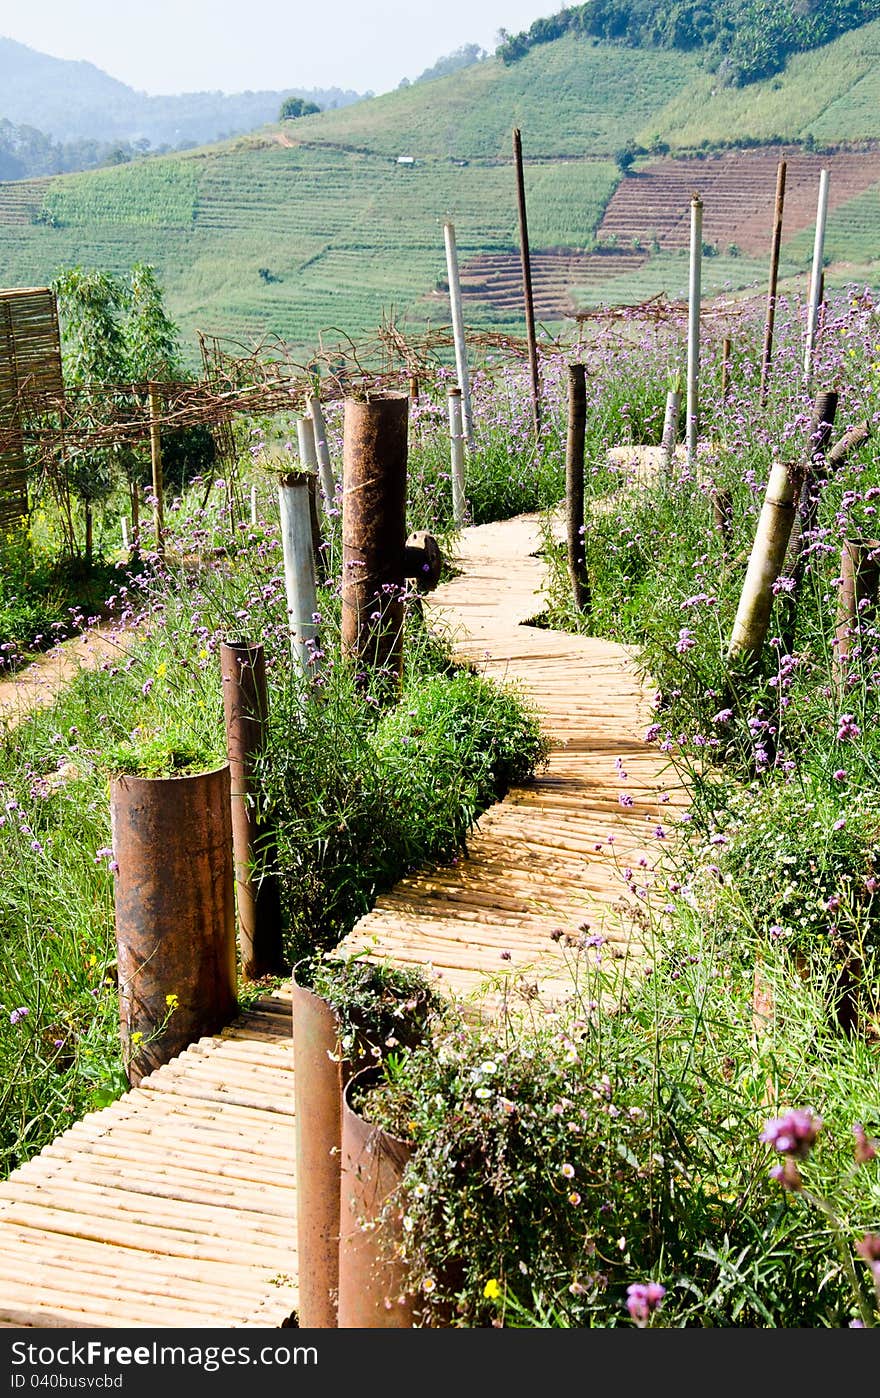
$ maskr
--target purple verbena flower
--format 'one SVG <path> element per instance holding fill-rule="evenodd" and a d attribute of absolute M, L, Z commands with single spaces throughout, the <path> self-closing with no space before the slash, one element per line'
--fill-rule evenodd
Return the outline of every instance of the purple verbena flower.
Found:
<path fill-rule="evenodd" d="M 782 1116 L 769 1120 L 759 1138 L 762 1142 L 770 1144 L 781 1153 L 801 1159 L 806 1159 L 823 1124 L 822 1119 L 818 1117 L 809 1109 L 793 1109 Z"/>
<path fill-rule="evenodd" d="M 631 1317 L 639 1327 L 645 1326 L 653 1313 L 659 1309 L 667 1290 L 660 1284 L 656 1282 L 647 1283 L 634 1283 L 628 1286 L 626 1306 Z"/>

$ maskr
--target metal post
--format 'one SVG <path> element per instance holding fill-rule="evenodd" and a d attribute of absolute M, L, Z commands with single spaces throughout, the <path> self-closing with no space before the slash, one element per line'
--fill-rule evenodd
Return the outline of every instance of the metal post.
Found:
<path fill-rule="evenodd" d="M 307 397 L 308 413 L 311 420 L 314 443 L 314 449 L 317 461 L 324 500 L 325 511 L 334 506 L 336 485 L 331 462 L 326 425 L 321 402 L 317 394 L 312 394 Z"/>
<path fill-rule="evenodd" d="M 309 497 L 309 475 L 302 473 L 286 475 L 279 483 L 279 500 L 285 584 L 294 668 L 301 679 L 308 679 L 319 671 L 321 665 L 314 658 L 318 643 L 316 584 Z"/>
<path fill-rule="evenodd" d="M 537 351 L 526 208 L 521 140 L 521 134 L 518 128 L 513 129 L 513 148 L 517 187 L 519 230 L 528 348 L 530 362 L 533 416 L 536 440 L 540 433 L 541 418 L 540 403 L 540 377 Z"/>
<path fill-rule="evenodd" d="M 691 205 L 688 344 L 687 373 L 687 423 L 686 428 L 687 464 L 690 472 L 695 474 L 697 445 L 699 426 L 699 400 L 698 395 L 699 373 L 699 349 L 702 240 L 702 220 L 703 206 L 699 194 L 692 196 Z"/>
<path fill-rule="evenodd" d="M 268 700 L 263 645 L 244 642 L 222 642 L 220 656 L 227 750 L 229 764 L 235 884 L 241 966 L 244 979 L 252 980 L 286 971 L 282 945 L 281 911 L 279 889 L 273 865 L 274 842 L 261 817 L 256 769 L 267 738 Z M 264 871 L 256 877 L 260 865 Z"/>
<path fill-rule="evenodd" d="M 343 538 L 341 642 L 343 653 L 360 664 L 387 671 L 398 685 L 402 674 L 404 606 L 404 552 L 406 540 L 406 516 L 408 397 L 402 393 L 376 393 L 364 401 L 348 397 L 344 405 L 342 534 Z"/>
<path fill-rule="evenodd" d="M 804 385 L 809 386 L 812 369 L 812 361 L 815 344 L 818 314 L 821 297 L 822 269 L 825 227 L 827 213 L 829 174 L 828 169 L 821 169 L 820 174 L 816 224 L 807 319 L 804 365 Z"/>
<path fill-rule="evenodd" d="M 786 173 L 787 166 L 785 160 L 778 163 L 771 250 L 770 271 L 762 361 L 760 389 L 760 403 L 765 404 L 769 381 L 773 339 L 779 262 L 783 216 Z"/>
<path fill-rule="evenodd" d="M 155 499 L 154 513 L 154 522 L 157 552 L 164 555 L 164 498 L 163 469 L 160 430 L 161 407 L 158 386 L 152 381 L 149 386 L 151 463 L 152 467 L 152 487 Z"/>
<path fill-rule="evenodd" d="M 444 223 L 444 233 L 458 383 L 461 394 L 463 427 L 469 451 L 473 450 L 474 444 L 472 411 L 461 294 L 454 225 L 450 220 Z"/>
<path fill-rule="evenodd" d="M 584 527 L 584 461 L 586 410 L 585 369 L 582 362 L 568 365 L 569 392 L 568 401 L 568 424 L 566 458 L 566 515 L 568 567 L 575 607 L 583 614 L 590 610 L 590 593 L 586 562 Z"/>
<path fill-rule="evenodd" d="M 453 521 L 457 528 L 463 525 L 465 517 L 465 508 L 462 407 L 463 397 L 460 389 L 452 387 L 448 390 L 448 404 L 450 435 L 452 498 Z"/>
<path fill-rule="evenodd" d="M 124 550 L 128 551 L 129 547 L 129 539 L 128 522 L 126 516 L 121 516 L 121 528 L 122 546 Z"/>

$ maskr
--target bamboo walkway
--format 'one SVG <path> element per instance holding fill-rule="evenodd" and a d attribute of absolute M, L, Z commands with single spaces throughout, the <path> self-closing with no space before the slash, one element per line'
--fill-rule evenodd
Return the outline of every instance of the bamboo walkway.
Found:
<path fill-rule="evenodd" d="M 630 963 L 650 952 L 655 913 L 650 896 L 650 877 L 664 850 L 672 815 L 680 811 L 685 798 L 666 759 L 643 739 L 651 718 L 651 690 L 639 676 L 631 652 L 617 643 L 527 625 L 544 609 L 540 518 L 537 514 L 466 530 L 457 560 L 458 575 L 431 594 L 427 605 L 433 629 L 448 636 L 458 657 L 493 679 L 515 683 L 540 713 L 553 746 L 547 766 L 532 783 L 516 788 L 484 814 L 468 844 L 468 854 L 453 867 L 415 873 L 382 897 L 339 946 L 340 954 L 367 953 L 371 958 L 431 967 L 441 986 L 472 1004 L 478 1018 L 512 1002 L 518 987 L 549 1011 L 574 992 L 572 946 L 587 923 L 590 936 L 603 937 L 607 954 Z"/>
<path fill-rule="evenodd" d="M 432 968 L 450 994 L 467 997 L 485 1014 L 513 984 L 550 1009 L 571 991 L 565 937 L 576 939 L 587 921 L 618 957 L 641 956 L 650 933 L 646 875 L 662 844 L 654 832 L 681 800 L 667 782 L 662 756 L 642 740 L 650 715 L 647 691 L 623 646 L 522 625 L 542 609 L 539 518 L 523 518 L 465 531 L 458 563 L 462 573 L 425 600 L 432 626 L 452 636 L 456 653 L 493 678 L 519 682 L 541 712 L 554 744 L 546 770 L 485 813 L 457 865 L 407 877 L 360 921 L 339 949 Z M 289 987 L 266 996 L 219 1035 L 200 1040 L 107 1108 L 89 1114 L 0 1184 L 0 1327 L 283 1327 L 294 1323 L 297 1303 L 291 1007 Z"/>

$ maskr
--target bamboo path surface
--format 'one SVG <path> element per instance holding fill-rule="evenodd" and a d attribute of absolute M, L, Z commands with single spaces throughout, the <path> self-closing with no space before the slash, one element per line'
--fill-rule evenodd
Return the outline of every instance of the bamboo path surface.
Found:
<path fill-rule="evenodd" d="M 201 1039 L 109 1106 L 86 1115 L 0 1184 L 0 1327 L 73 1328 L 283 1328 L 297 1308 L 295 1221 L 292 1012 L 289 988 L 265 996 L 218 1035 Z"/>
<path fill-rule="evenodd" d="M 643 740 L 651 716 L 649 692 L 625 646 L 525 625 L 543 607 L 539 516 L 464 530 L 455 577 L 424 600 L 431 627 L 450 636 L 456 654 L 490 677 L 516 683 L 537 708 L 553 745 L 546 768 L 485 812 L 455 866 L 417 871 L 378 900 L 338 949 L 433 969 L 443 988 L 489 1014 L 515 986 L 550 1010 L 571 992 L 570 947 L 588 922 L 618 958 L 643 957 L 650 940 L 648 875 L 663 844 L 653 833 L 683 801 L 661 754 Z M 0 1327 L 282 1327 L 295 1323 L 297 1293 L 295 1146 L 290 985 L 265 996 L 218 1035 L 201 1039 L 108 1107 L 86 1115 L 0 1184 Z"/>
<path fill-rule="evenodd" d="M 631 966 L 651 953 L 655 914 L 650 885 L 672 826 L 686 799 L 668 760 L 643 736 L 652 719 L 650 686 L 638 673 L 631 649 L 613 642 L 529 625 L 544 609 L 545 566 L 540 556 L 542 541 L 540 515 L 526 516 L 464 530 L 455 563 L 459 573 L 424 600 L 430 626 L 450 639 L 456 656 L 490 678 L 515 684 L 538 712 L 552 745 L 548 763 L 532 782 L 513 789 L 479 819 L 465 855 L 454 866 L 416 871 L 382 896 L 339 946 L 339 955 L 362 953 L 374 959 L 430 968 L 440 987 L 469 1004 L 477 1017 L 494 1014 L 520 992 L 550 1011 L 573 993 L 575 965 L 584 935 L 604 938 L 604 953 Z"/>

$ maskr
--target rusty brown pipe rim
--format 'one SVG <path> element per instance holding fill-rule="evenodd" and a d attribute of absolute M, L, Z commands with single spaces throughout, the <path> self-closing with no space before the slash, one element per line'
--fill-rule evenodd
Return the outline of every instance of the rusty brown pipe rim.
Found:
<path fill-rule="evenodd" d="M 154 779 L 121 774 L 111 783 L 111 825 L 116 866 L 115 901 L 121 1041 L 128 1079 L 132 1085 L 202 1036 L 214 1034 L 231 1021 L 238 1011 L 233 864 L 229 762 L 203 773 Z"/>
<path fill-rule="evenodd" d="M 403 1238 L 402 1215 L 391 1201 L 413 1152 L 411 1144 L 368 1122 L 351 1104 L 352 1093 L 380 1077 L 374 1066 L 354 1074 L 342 1093 L 338 1328 L 412 1328 L 414 1323 L 413 1298 L 407 1293 L 403 1263 L 394 1255 L 394 1244 Z M 390 1204 L 391 1213 L 379 1222 L 383 1207 Z"/>

